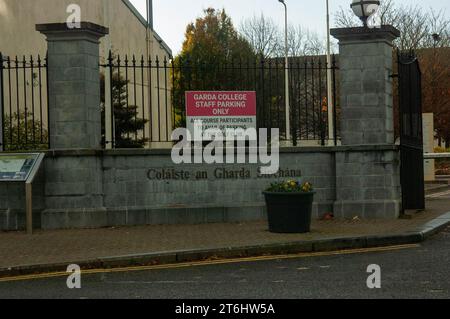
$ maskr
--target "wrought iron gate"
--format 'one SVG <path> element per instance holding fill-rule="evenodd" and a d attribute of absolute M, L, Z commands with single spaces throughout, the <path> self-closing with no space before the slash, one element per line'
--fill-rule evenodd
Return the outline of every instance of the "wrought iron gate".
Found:
<path fill-rule="evenodd" d="M 401 165 L 402 206 L 403 212 L 406 210 L 420 210 L 425 208 L 424 171 L 422 116 L 421 72 L 418 60 L 414 54 L 410 53 L 404 54 L 398 54 L 398 73 L 399 95 L 399 104 Z"/>

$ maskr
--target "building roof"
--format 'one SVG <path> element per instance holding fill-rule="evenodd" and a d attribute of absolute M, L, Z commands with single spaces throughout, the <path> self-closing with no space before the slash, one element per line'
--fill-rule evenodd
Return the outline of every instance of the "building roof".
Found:
<path fill-rule="evenodd" d="M 139 12 L 129 0 L 122 0 L 122 1 L 130 10 L 143 25 L 146 29 L 149 25 L 147 21 Z M 170 57 L 172 57 L 172 51 L 170 48 L 164 41 L 157 33 L 154 29 L 155 28 L 151 28 L 155 39 L 161 46 L 164 50 L 166 50 Z"/>

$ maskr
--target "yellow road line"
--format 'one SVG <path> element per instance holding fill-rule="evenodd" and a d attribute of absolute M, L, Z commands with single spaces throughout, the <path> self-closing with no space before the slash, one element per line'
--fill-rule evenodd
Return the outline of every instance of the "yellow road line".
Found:
<path fill-rule="evenodd" d="M 359 254 L 366 253 L 391 251 L 416 248 L 421 246 L 418 244 L 408 244 L 402 245 L 381 247 L 357 249 L 342 250 L 326 252 L 321 252 L 303 253 L 284 255 L 271 255 L 256 257 L 252 257 L 212 260 L 171 264 L 147 266 L 123 267 L 119 268 L 82 270 L 82 275 L 91 274 L 112 273 L 131 272 L 157 270 L 175 269 L 179 268 L 196 267 L 214 265 L 228 264 L 249 262 L 266 261 L 284 259 L 290 259 L 314 257 Z M 7 282 L 43 279 L 68 276 L 68 273 L 64 272 L 56 272 L 52 273 L 48 273 L 10 277 L 0 278 L 0 282 Z"/>

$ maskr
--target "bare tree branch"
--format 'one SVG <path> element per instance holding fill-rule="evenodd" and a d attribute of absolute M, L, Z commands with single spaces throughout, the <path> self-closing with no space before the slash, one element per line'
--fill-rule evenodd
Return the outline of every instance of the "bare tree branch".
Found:
<path fill-rule="evenodd" d="M 273 20 L 261 14 L 252 18 L 243 20 L 239 29 L 241 34 L 251 45 L 257 55 L 262 55 L 266 58 L 270 58 L 285 55 L 284 29 L 279 28 Z M 289 25 L 288 30 L 288 40 L 289 56 L 315 55 L 324 54 L 326 51 L 326 45 L 325 40 L 322 40 L 317 33 L 308 30 L 300 26 Z"/>
<path fill-rule="evenodd" d="M 450 45 L 450 20 L 443 11 L 437 12 L 432 9 L 426 11 L 418 6 L 411 6 L 399 5 L 390 0 L 382 2 L 378 14 L 383 25 L 392 25 L 401 31 L 401 37 L 394 43 L 400 50 L 412 50 L 422 48 L 429 48 L 434 47 L 436 43 L 431 35 L 436 34 L 440 36 L 439 47 L 446 47 Z M 335 16 L 335 25 L 338 27 L 351 27 L 360 26 L 361 24 L 350 8 L 345 9 L 341 8 Z"/>
<path fill-rule="evenodd" d="M 259 17 L 255 16 L 252 18 L 247 19 L 242 21 L 239 29 L 242 36 L 250 43 L 254 50 L 258 55 L 262 55 L 266 58 L 272 57 L 277 53 L 279 49 L 280 37 L 280 31 L 278 27 L 272 19 L 264 16 L 262 13 Z"/>

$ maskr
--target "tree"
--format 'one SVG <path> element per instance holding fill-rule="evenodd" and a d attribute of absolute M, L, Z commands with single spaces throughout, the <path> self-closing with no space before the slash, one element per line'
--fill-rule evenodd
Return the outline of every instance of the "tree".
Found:
<path fill-rule="evenodd" d="M 111 88 L 112 92 L 112 102 L 114 117 L 114 148 L 143 148 L 148 139 L 139 136 L 139 132 L 144 130 L 145 126 L 148 121 L 138 117 L 138 106 L 134 105 L 127 105 L 127 94 L 126 88 L 130 82 L 125 80 L 116 73 L 114 73 L 112 77 L 112 84 Z M 105 78 L 103 74 L 101 74 L 101 89 L 102 133 L 102 141 L 105 145 Z"/>
<path fill-rule="evenodd" d="M 326 53 L 326 43 L 322 41 L 317 33 L 301 27 L 302 26 L 297 26 L 289 25 L 288 30 L 288 41 L 289 55 L 293 57 L 306 56 L 314 56 L 321 55 Z M 283 49 L 280 55 L 284 56 L 284 44 Z"/>
<path fill-rule="evenodd" d="M 250 44 L 254 51 L 258 55 L 263 56 L 267 59 L 276 56 L 282 48 L 280 48 L 282 42 L 280 30 L 272 18 L 268 18 L 261 13 L 259 17 L 255 15 L 251 18 L 246 19 L 242 21 L 239 30 L 242 35 Z"/>
<path fill-rule="evenodd" d="M 444 140 L 449 146 L 450 142 L 450 48 L 423 49 L 417 52 L 422 70 L 422 90 L 423 112 L 434 112 L 436 137 L 441 140 Z"/>
<path fill-rule="evenodd" d="M 204 11 L 204 17 L 198 18 L 195 23 L 191 23 L 187 27 L 185 35 L 186 38 L 183 44 L 182 50 L 180 54 L 177 58 L 179 59 L 188 60 L 193 63 L 206 63 L 229 62 L 233 60 L 246 59 L 254 55 L 251 46 L 247 40 L 240 36 L 234 26 L 230 17 L 226 14 L 225 10 L 217 10 L 209 8 Z"/>
<path fill-rule="evenodd" d="M 4 151 L 20 151 L 43 150 L 48 149 L 48 131 L 43 126 L 42 122 L 39 120 L 33 119 L 33 113 L 19 112 L 21 113 L 13 113 L 11 117 L 7 116 L 4 118 L 3 125 L 5 141 L 4 142 Z"/>
<path fill-rule="evenodd" d="M 255 53 L 263 56 L 267 59 L 285 55 L 285 42 L 284 31 L 279 28 L 272 19 L 261 14 L 259 17 L 254 16 L 253 18 L 243 20 L 240 27 L 240 32 L 245 39 L 250 43 Z M 288 26 L 288 43 L 289 55 L 293 57 L 324 54 L 326 51 L 326 42 L 321 40 L 318 34 L 300 26 L 291 25 Z"/>

